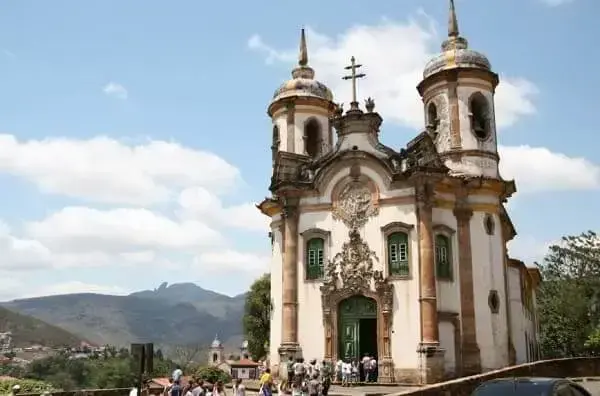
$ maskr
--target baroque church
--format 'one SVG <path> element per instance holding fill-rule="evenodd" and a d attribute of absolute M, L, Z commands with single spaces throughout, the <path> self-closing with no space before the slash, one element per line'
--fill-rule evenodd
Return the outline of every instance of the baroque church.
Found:
<path fill-rule="evenodd" d="M 454 2 L 450 0 L 448 35 L 439 54 L 427 63 L 417 89 L 423 101 L 424 129 L 402 148 L 395 149 L 380 142 L 382 118 L 375 110 L 375 100 L 368 98 L 361 107 L 356 96 L 357 78 L 364 77 L 353 57 L 347 69 L 353 88 L 353 97 L 348 110 L 334 101 L 333 93 L 315 78 L 315 71 L 309 66 L 307 45 L 304 30 L 301 35 L 298 65 L 292 70 L 292 78 L 277 89 L 267 111 L 273 123 L 271 196 L 256 206 L 272 220 L 270 365 L 276 373 L 290 356 L 333 361 L 341 359 L 358 360 L 366 354 L 378 359 L 380 382 L 434 383 L 444 379 L 476 373 L 538 359 L 535 290 L 540 281 L 539 272 L 508 256 L 507 244 L 517 234 L 504 205 L 516 191 L 514 181 L 505 180 L 499 175 L 494 95 L 499 79 L 486 56 L 469 48 L 467 40 L 459 34 Z"/>

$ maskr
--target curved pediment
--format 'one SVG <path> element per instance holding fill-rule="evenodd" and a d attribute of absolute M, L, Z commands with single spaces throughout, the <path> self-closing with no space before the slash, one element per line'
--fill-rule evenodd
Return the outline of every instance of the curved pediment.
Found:
<path fill-rule="evenodd" d="M 355 150 L 347 150 L 349 151 L 340 152 L 316 170 L 314 177 L 314 185 L 317 190 L 321 192 L 325 192 L 333 181 L 336 175 L 348 168 L 358 165 L 366 167 L 372 170 L 376 173 L 387 188 L 394 178 L 394 175 L 399 173 L 400 162 L 395 170 L 391 161 L 385 160 L 365 151 Z"/>

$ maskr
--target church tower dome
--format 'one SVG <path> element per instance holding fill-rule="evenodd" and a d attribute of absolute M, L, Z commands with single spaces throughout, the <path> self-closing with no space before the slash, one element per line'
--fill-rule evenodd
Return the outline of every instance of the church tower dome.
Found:
<path fill-rule="evenodd" d="M 468 41 L 460 35 L 454 0 L 449 0 L 448 38 L 441 45 L 442 51 L 427 63 L 424 69 L 423 78 L 417 88 L 423 100 L 426 128 L 434 140 L 438 151 L 445 164 L 454 175 L 477 176 L 499 178 L 498 169 L 497 135 L 496 130 L 494 98 L 495 90 L 499 82 L 498 75 L 492 71 L 491 64 L 485 55 L 469 48 Z"/>
<path fill-rule="evenodd" d="M 292 71 L 292 78 L 281 85 L 275 92 L 268 108 L 268 115 L 272 118 L 273 126 L 272 156 L 274 163 L 278 152 L 284 152 L 302 155 L 315 159 L 329 151 L 333 143 L 332 127 L 330 126 L 329 119 L 333 115 L 336 108 L 331 90 L 324 84 L 315 79 L 315 71 L 308 64 L 308 53 L 305 30 L 302 28 L 299 51 L 298 64 Z"/>

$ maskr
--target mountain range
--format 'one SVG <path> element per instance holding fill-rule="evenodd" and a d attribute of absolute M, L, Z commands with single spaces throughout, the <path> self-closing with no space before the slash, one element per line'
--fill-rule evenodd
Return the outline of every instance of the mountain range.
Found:
<path fill-rule="evenodd" d="M 155 289 L 136 292 L 126 296 L 119 296 L 87 293 L 49 296 L 16 300 L 0 303 L 3 307 L 19 314 L 33 317 L 97 345 L 107 344 L 126 347 L 133 342 L 152 342 L 162 346 L 185 345 L 208 346 L 216 335 L 230 348 L 236 349 L 242 343 L 242 318 L 244 310 L 245 294 L 232 297 L 204 289 L 192 283 L 181 283 L 169 285 L 164 283 Z M 0 310 L 0 320 L 3 315 Z"/>

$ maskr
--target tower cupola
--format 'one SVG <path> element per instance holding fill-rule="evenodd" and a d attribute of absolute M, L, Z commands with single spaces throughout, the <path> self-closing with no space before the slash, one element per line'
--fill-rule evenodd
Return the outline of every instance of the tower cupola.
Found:
<path fill-rule="evenodd" d="M 274 163 L 278 152 L 285 152 L 317 158 L 329 151 L 333 144 L 332 130 L 329 121 L 336 108 L 331 90 L 323 83 L 315 79 L 315 70 L 309 66 L 307 42 L 305 30 L 301 29 L 298 63 L 292 71 L 292 78 L 281 85 L 275 92 L 267 111 L 273 122 L 272 151 L 272 158 Z"/>
<path fill-rule="evenodd" d="M 423 79 L 417 87 L 424 104 L 425 126 L 436 145 L 437 150 L 445 164 L 453 174 L 467 176 L 481 176 L 499 179 L 498 168 L 497 136 L 496 129 L 494 98 L 495 90 L 499 82 L 498 75 L 492 71 L 490 62 L 485 55 L 469 48 L 468 41 L 460 35 L 459 26 L 454 0 L 449 0 L 448 34 L 441 46 L 442 51 L 427 63 L 423 72 Z"/>

